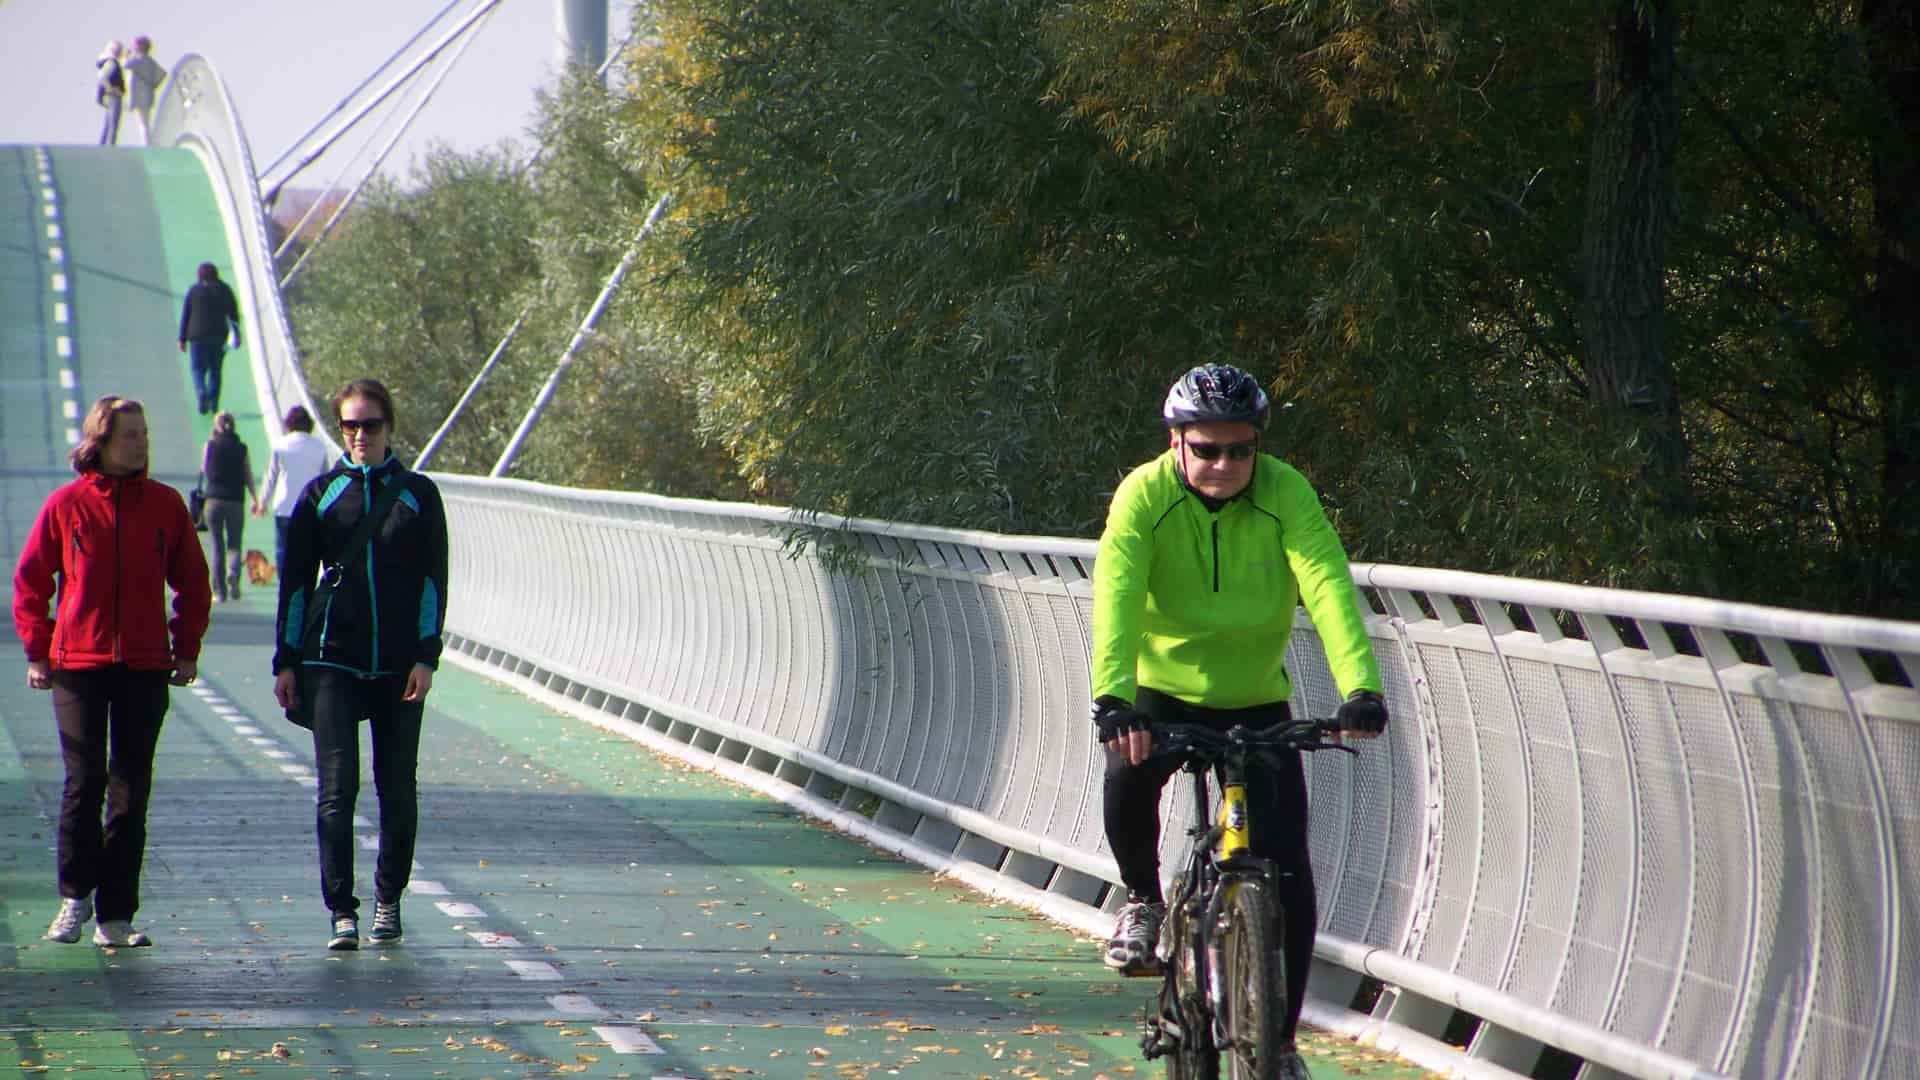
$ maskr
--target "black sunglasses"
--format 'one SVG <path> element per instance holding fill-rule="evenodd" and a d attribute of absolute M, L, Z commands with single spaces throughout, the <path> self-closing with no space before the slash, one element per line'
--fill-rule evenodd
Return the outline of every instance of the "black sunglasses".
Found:
<path fill-rule="evenodd" d="M 363 419 L 340 419 L 339 424 L 343 432 L 350 434 L 362 431 L 370 434 L 379 432 L 385 425 L 386 421 L 384 417 L 375 417 Z"/>
<path fill-rule="evenodd" d="M 1184 439 L 1182 444 L 1197 458 L 1204 461 L 1213 461 L 1224 455 L 1231 461 L 1244 461 L 1250 459 L 1257 450 L 1257 441 L 1247 441 L 1224 444 L 1201 442 Z"/>

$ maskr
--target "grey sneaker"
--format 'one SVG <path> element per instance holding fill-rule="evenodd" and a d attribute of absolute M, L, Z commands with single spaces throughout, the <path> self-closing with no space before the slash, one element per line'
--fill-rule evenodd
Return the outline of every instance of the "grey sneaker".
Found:
<path fill-rule="evenodd" d="M 142 932 L 135 930 L 127 920 L 111 920 L 101 922 L 94 928 L 93 941 L 96 946 L 105 947 L 146 947 L 152 944 L 150 938 Z"/>
<path fill-rule="evenodd" d="M 399 901 L 389 902 L 376 901 L 372 924 L 369 937 L 373 944 L 384 944 L 398 942 L 403 935 Z"/>
<path fill-rule="evenodd" d="M 1125 973 L 1135 973 L 1157 967 L 1155 951 L 1166 910 L 1164 903 L 1152 903 L 1131 899 L 1120 911 L 1115 930 L 1104 957 L 1104 963 L 1111 969 Z"/>
<path fill-rule="evenodd" d="M 328 945 L 328 950 L 339 951 L 350 951 L 358 949 L 359 939 L 356 917 L 352 913 L 333 913 L 331 921 L 331 935 Z"/>
<path fill-rule="evenodd" d="M 64 943 L 75 943 L 80 940 L 82 927 L 94 916 L 91 900 L 84 899 L 63 899 L 60 909 L 50 924 L 44 936 L 47 940 Z"/>

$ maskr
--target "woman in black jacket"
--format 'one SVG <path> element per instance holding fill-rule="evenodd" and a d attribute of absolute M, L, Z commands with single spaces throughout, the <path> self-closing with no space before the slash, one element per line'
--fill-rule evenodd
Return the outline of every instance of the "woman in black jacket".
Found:
<path fill-rule="evenodd" d="M 224 410 L 216 415 L 209 440 L 204 449 L 200 477 L 200 486 L 205 498 L 202 520 L 213 542 L 212 570 L 215 597 L 219 601 L 238 600 L 243 557 L 242 540 L 248 498 L 257 496 L 248 449 L 237 433 L 236 418 Z"/>
<path fill-rule="evenodd" d="M 305 487 L 289 522 L 273 663 L 276 699 L 291 715 L 312 728 L 318 777 L 317 816 L 322 894 L 330 915 L 329 949 L 355 949 L 359 945 L 352 823 L 360 779 L 358 722 L 371 721 L 373 773 L 380 808 L 372 942 L 389 943 L 401 938 L 400 897 L 410 878 L 417 826 L 417 757 L 425 702 L 439 661 L 446 606 L 448 547 L 445 515 L 438 489 L 426 476 L 406 469 L 389 449 L 395 416 L 391 395 L 380 382 L 361 378 L 342 387 L 330 401 L 348 453 L 336 466 Z M 359 529 L 369 510 L 377 516 L 370 534 Z M 357 534 L 369 538 L 353 551 Z"/>

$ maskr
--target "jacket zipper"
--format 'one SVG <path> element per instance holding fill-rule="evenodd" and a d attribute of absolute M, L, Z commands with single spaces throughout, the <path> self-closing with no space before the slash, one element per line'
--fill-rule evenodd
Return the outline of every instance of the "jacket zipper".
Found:
<path fill-rule="evenodd" d="M 114 566 L 115 572 L 115 622 L 113 636 L 113 660 L 116 664 L 122 662 L 122 644 L 121 629 L 123 618 L 123 584 L 124 568 L 121 550 L 122 521 L 124 510 L 124 483 L 115 482 L 114 487 L 114 528 L 115 550 Z"/>
<path fill-rule="evenodd" d="M 82 524 L 80 520 L 75 520 L 73 527 L 73 531 L 71 535 L 71 545 L 73 553 L 73 565 L 76 572 L 85 559 L 85 547 L 82 541 Z M 55 657 L 53 666 L 58 667 L 64 663 L 66 647 L 64 640 L 59 653 Z M 58 617 L 58 609 L 56 605 L 56 621 Z"/>
<path fill-rule="evenodd" d="M 368 658 L 368 668 L 370 672 L 380 670 L 379 645 L 380 617 L 374 568 L 374 549 L 376 538 L 369 532 L 365 552 L 366 570 L 368 582 L 368 598 L 372 629 L 370 654 Z M 374 474 L 370 471 L 367 475 L 366 501 L 363 506 L 363 514 L 372 514 L 375 498 Z"/>
<path fill-rule="evenodd" d="M 1220 590 L 1220 562 L 1219 539 L 1219 522 L 1217 516 L 1212 519 L 1211 526 L 1213 557 L 1213 591 L 1217 594 Z"/>

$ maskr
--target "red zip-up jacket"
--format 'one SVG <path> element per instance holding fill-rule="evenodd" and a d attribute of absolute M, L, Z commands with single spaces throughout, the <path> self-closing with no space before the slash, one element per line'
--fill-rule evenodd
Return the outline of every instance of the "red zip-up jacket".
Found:
<path fill-rule="evenodd" d="M 14 577 L 14 620 L 28 660 L 45 662 L 55 669 L 86 669 L 122 663 L 135 670 L 172 670 L 178 661 L 197 660 L 209 618 L 212 590 L 205 557 L 182 496 L 171 487 L 140 474 L 117 478 L 94 470 L 51 493 L 27 537 Z M 166 586 L 174 590 L 172 619 L 167 618 Z M 57 592 L 59 604 L 51 618 L 48 612 Z"/>

